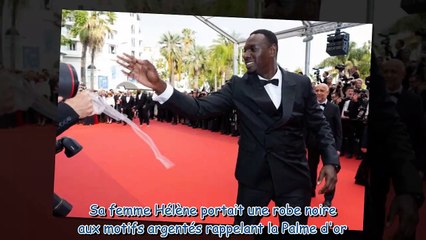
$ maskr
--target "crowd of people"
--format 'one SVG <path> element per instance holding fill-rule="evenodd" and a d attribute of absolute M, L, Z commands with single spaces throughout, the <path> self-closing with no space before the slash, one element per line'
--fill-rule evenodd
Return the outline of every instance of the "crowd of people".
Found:
<path fill-rule="evenodd" d="M 156 101 L 152 101 L 152 91 L 146 90 L 111 90 L 101 90 L 97 92 L 108 104 L 118 111 L 126 115 L 131 120 L 137 122 L 140 126 L 144 125 L 149 126 L 151 121 L 154 120 L 161 122 L 167 122 L 173 125 L 182 124 L 194 128 L 199 128 L 228 135 L 238 136 L 237 117 L 236 111 L 234 110 L 220 116 L 199 120 L 190 119 L 175 113 L 172 111 L 164 107 Z M 98 123 L 108 123 L 106 124 L 116 123 L 126 125 L 125 121 L 117 121 L 103 113 L 100 115 L 86 118 L 80 121 L 83 124 L 88 125 Z M 196 89 L 186 93 L 186 94 L 196 98 L 200 98 L 211 94 L 213 93 L 202 90 L 198 90 Z"/>
<path fill-rule="evenodd" d="M 59 75 L 58 73 L 51 73 L 46 68 L 39 72 L 31 70 L 24 71 L 7 69 L 0 65 L 0 74 L 5 91 L 6 89 L 4 96 L 9 93 L 20 92 L 19 89 L 25 85 L 33 94 L 41 96 L 53 103 L 57 103 Z M 3 114 L 0 114 L 0 128 L 11 128 L 27 124 L 37 124 L 42 126 L 48 123 L 53 123 L 52 119 L 47 118 L 33 109 L 26 106 L 25 109 L 19 109 L 20 105 L 28 105 L 20 102 L 25 102 L 30 98 L 27 94 L 26 96 L 15 95 L 10 97 L 14 101 L 11 103 L 14 107 L 14 111 L 7 111 Z"/>

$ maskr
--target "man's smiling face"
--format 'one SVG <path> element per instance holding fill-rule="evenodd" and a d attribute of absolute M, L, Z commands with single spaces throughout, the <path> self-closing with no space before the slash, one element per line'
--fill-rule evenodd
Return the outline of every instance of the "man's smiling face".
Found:
<path fill-rule="evenodd" d="M 246 65 L 247 71 L 251 73 L 255 72 L 263 77 L 268 78 L 272 77 L 275 72 L 275 57 L 277 48 L 276 48 L 275 44 L 271 44 L 263 34 L 252 34 L 247 40 L 243 50 L 243 57 Z M 272 76 L 267 76 L 271 74 L 272 72 Z"/>

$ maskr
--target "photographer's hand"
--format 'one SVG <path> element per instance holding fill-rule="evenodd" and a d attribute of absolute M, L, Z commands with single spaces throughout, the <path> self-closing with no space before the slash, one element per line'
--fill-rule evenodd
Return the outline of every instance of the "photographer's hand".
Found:
<path fill-rule="evenodd" d="M 65 102 L 67 104 L 78 114 L 80 119 L 94 114 L 94 111 L 92 98 L 88 91 L 81 91 L 83 92 L 78 92 L 76 96 L 72 98 L 66 99 Z"/>

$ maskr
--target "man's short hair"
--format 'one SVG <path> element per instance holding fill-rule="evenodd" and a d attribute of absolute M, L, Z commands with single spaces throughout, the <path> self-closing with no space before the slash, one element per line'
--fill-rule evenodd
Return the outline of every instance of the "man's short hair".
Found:
<path fill-rule="evenodd" d="M 274 44 L 277 46 L 277 50 L 278 48 L 278 40 L 276 36 L 272 31 L 264 29 L 259 29 L 254 31 L 249 35 L 258 34 L 263 34 L 271 45 Z"/>

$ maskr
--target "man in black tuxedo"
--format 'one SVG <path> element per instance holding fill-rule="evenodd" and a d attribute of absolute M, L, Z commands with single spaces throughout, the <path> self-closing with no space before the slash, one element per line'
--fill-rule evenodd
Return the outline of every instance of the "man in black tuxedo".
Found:
<path fill-rule="evenodd" d="M 135 104 L 135 101 L 133 97 L 129 91 L 127 90 L 125 94 L 121 98 L 121 104 L 122 112 L 131 120 L 133 120 L 133 116 L 134 116 L 133 112 L 133 108 Z M 124 123 L 123 121 L 123 125 L 126 125 L 125 121 Z"/>
<path fill-rule="evenodd" d="M 369 127 L 367 156 L 365 160 L 369 175 L 369 181 L 366 187 L 364 229 L 366 236 L 362 239 L 382 239 L 386 222 L 386 225 L 391 226 L 395 219 L 398 219 L 398 226 L 394 234 L 392 239 L 416 239 L 416 227 L 419 222 L 419 210 L 424 201 L 424 196 L 422 182 L 417 170 L 413 163 L 416 161 L 416 155 L 413 149 L 407 129 L 396 109 L 396 104 L 385 87 L 385 74 L 394 75 L 397 71 L 396 66 L 384 65 L 379 57 L 376 58 L 373 50 L 371 69 L 372 77 L 370 88 L 371 97 L 369 102 L 368 129 Z M 390 188 L 392 186 L 395 194 L 387 196 Z M 391 202 L 389 209 L 387 202 Z"/>
<path fill-rule="evenodd" d="M 321 83 L 315 86 L 315 91 L 317 98 L 317 100 L 332 131 L 336 144 L 337 153 L 340 154 L 340 149 L 342 142 L 342 124 L 341 120 L 339 107 L 335 104 L 331 103 L 327 98 L 329 91 L 328 85 Z M 307 141 L 308 155 L 308 160 L 310 171 L 311 176 L 312 192 L 312 196 L 315 196 L 316 188 L 317 171 L 320 158 L 320 149 L 318 149 L 318 140 L 316 136 L 312 132 L 308 131 L 306 137 Z M 331 191 L 324 194 L 325 200 L 322 206 L 330 207 L 335 193 L 335 189 Z"/>
<path fill-rule="evenodd" d="M 145 107 L 146 104 L 148 100 L 148 96 L 146 92 L 141 90 L 138 90 L 137 95 L 135 101 L 135 108 L 136 108 L 138 112 L 137 112 L 139 120 L 139 124 L 142 125 L 145 121 L 149 126 L 149 122 L 148 113 Z"/>
<path fill-rule="evenodd" d="M 421 97 L 410 91 L 403 88 L 402 83 L 406 74 L 406 68 L 403 62 L 398 59 L 392 59 L 383 63 L 382 70 L 385 83 L 386 89 L 391 96 L 393 101 L 396 103 L 396 109 L 402 121 L 406 126 L 416 157 L 414 164 L 418 170 L 422 178 L 423 176 L 426 163 L 425 159 L 426 157 L 425 149 L 426 149 L 425 127 L 423 111 L 423 105 Z"/>
<path fill-rule="evenodd" d="M 239 119 L 239 149 L 235 175 L 238 182 L 237 204 L 241 204 L 246 209 L 250 206 L 267 206 L 272 199 L 277 206 L 289 206 L 303 208 L 310 205 L 311 197 L 311 185 L 309 169 L 306 157 L 304 134 L 305 127 L 314 132 L 318 137 L 324 167 L 320 170 L 319 183 L 325 178 L 326 182 L 320 191 L 321 194 L 333 190 L 337 179 L 337 172 L 340 166 L 334 139 L 330 128 L 317 102 L 310 79 L 305 76 L 285 71 L 277 65 L 278 41 L 274 33 L 268 30 L 261 29 L 251 33 L 245 44 L 243 56 L 248 72 L 241 77 L 234 76 L 218 91 L 202 98 L 194 98 L 178 91 L 160 78 L 155 68 L 149 61 L 137 59 L 127 54 L 120 56 L 118 63 L 125 68 L 124 73 L 156 91 L 153 99 L 158 101 L 168 108 L 186 117 L 198 119 L 220 115 L 236 108 Z M 246 212 L 241 216 L 236 217 L 234 223 L 238 224 L 242 221 L 247 224 L 258 224 L 262 217 L 248 216 Z M 279 216 L 280 222 L 286 221 L 292 225 L 297 221 L 301 224 L 307 224 L 307 217 L 302 214 L 301 216 Z"/>

